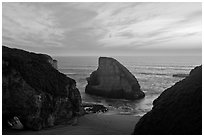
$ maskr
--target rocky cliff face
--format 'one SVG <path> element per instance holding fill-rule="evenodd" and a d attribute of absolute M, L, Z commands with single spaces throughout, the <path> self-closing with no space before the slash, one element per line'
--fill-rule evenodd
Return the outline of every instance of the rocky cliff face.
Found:
<path fill-rule="evenodd" d="M 134 134 L 163 134 L 170 135 L 177 134 L 202 134 L 202 65 L 192 70 L 189 75 L 183 80 L 177 83 L 173 86 L 162 93 L 153 103 L 153 107 L 151 111 L 144 115 L 136 125 L 134 132 Z"/>
<path fill-rule="evenodd" d="M 47 59 L 50 64 L 51 64 L 53 68 L 58 69 L 58 67 L 57 60 L 53 59 L 49 56 L 47 56 Z"/>
<path fill-rule="evenodd" d="M 53 59 L 48 55 L 32 53 L 17 49 L 13 49 L 3 46 L 2 49 L 2 105 L 3 127 L 7 126 L 7 121 L 15 116 L 17 116 L 25 127 L 35 130 L 39 130 L 45 127 L 48 127 L 70 119 L 75 115 L 79 115 L 82 111 L 81 104 L 81 97 L 79 92 L 76 86 L 76 82 L 72 79 L 67 77 L 54 68 L 49 61 Z"/>
<path fill-rule="evenodd" d="M 58 69 L 58 64 L 57 60 L 53 60 L 53 67 L 56 69 Z"/>
<path fill-rule="evenodd" d="M 136 78 L 129 72 L 127 68 L 126 68 L 116 60 L 112 58 L 104 57 L 100 57 L 99 60 L 99 65 L 97 70 L 93 72 L 92 73 L 88 79 L 87 77 L 88 84 L 86 87 L 85 92 L 91 94 L 108 97 L 113 98 L 135 99 L 138 99 L 144 97 L 144 93 L 141 91 L 140 86 Z"/>

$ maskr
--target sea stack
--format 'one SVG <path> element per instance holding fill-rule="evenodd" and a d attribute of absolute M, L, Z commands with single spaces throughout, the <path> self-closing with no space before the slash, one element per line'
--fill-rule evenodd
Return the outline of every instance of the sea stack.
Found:
<path fill-rule="evenodd" d="M 166 89 L 153 103 L 153 107 L 151 111 L 144 115 L 136 125 L 134 132 L 134 134 L 151 135 L 201 135 L 202 133 L 202 65 L 192 70 L 188 76 L 170 88 Z"/>
<path fill-rule="evenodd" d="M 146 95 L 141 91 L 140 86 L 136 78 L 135 78 L 133 74 L 131 74 L 129 70 L 116 60 L 112 58 L 108 57 L 100 57 L 99 59 L 98 68 L 96 71 L 92 72 L 92 73 L 89 78 L 87 78 L 88 85 L 86 86 L 85 93 L 101 96 L 110 98 L 127 99 L 132 100 L 142 98 Z"/>

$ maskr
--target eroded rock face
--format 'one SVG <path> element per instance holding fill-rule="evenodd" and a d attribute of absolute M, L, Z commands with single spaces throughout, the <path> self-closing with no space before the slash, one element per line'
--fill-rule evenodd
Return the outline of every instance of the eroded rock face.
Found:
<path fill-rule="evenodd" d="M 151 111 L 144 115 L 136 125 L 134 132 L 134 134 L 141 134 L 150 135 L 154 134 L 173 135 L 177 134 L 179 135 L 183 135 L 202 134 L 202 65 L 192 70 L 187 77 L 170 88 L 165 90 L 153 103 L 153 107 Z"/>
<path fill-rule="evenodd" d="M 113 98 L 133 99 L 137 99 L 141 98 L 145 96 L 143 92 L 141 91 L 140 86 L 136 78 L 129 72 L 127 68 L 126 68 L 116 60 L 112 58 L 104 57 L 100 57 L 99 60 L 99 65 L 97 70 L 93 72 L 92 73 L 88 79 L 87 77 L 88 84 L 86 87 L 85 92 L 91 94 L 96 95 Z"/>
<path fill-rule="evenodd" d="M 70 119 L 75 115 L 80 115 L 83 111 L 81 105 L 81 98 L 80 93 L 76 87 L 76 82 L 72 79 L 67 77 L 61 73 L 52 66 L 49 61 L 51 57 L 47 55 L 39 54 L 32 53 L 17 49 L 13 49 L 3 46 L 2 49 L 2 103 L 3 128 L 7 125 L 7 121 L 15 116 L 19 118 L 19 119 L 25 127 L 35 130 L 39 130 L 45 127 L 49 127 L 59 123 L 64 122 Z"/>

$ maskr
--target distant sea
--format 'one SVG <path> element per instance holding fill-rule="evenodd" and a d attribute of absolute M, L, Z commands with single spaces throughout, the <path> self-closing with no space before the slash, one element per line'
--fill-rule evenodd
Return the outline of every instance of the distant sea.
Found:
<path fill-rule="evenodd" d="M 58 60 L 58 67 L 59 71 L 76 80 L 78 89 L 79 89 L 82 97 L 83 102 L 90 102 L 102 104 L 109 108 L 109 114 L 115 114 L 141 116 L 147 112 L 151 110 L 153 100 L 157 98 L 164 90 L 170 87 L 183 78 L 173 77 L 172 74 L 187 74 L 196 66 L 202 64 L 202 57 L 200 56 L 140 56 L 121 56 L 113 57 L 125 66 L 137 79 L 141 87 L 142 91 L 146 94 L 145 98 L 139 100 L 131 101 L 126 100 L 122 99 L 112 99 L 95 96 L 85 94 L 85 87 L 87 84 L 86 78 L 90 76 L 90 73 L 97 69 L 98 63 L 98 57 L 88 56 L 70 56 L 66 57 L 53 57 Z"/>

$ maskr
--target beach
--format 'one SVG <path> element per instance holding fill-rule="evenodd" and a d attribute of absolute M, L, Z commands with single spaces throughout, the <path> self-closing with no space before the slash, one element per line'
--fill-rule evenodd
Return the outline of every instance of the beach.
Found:
<path fill-rule="evenodd" d="M 135 125 L 139 120 L 142 117 L 137 116 L 127 115 L 110 115 L 107 113 L 103 113 L 101 114 L 89 114 L 82 116 L 78 119 L 78 123 L 76 126 L 68 125 L 60 125 L 45 129 L 38 131 L 14 131 L 12 130 L 8 131 L 4 131 L 3 129 L 3 135 L 7 134 L 8 135 L 131 135 L 134 130 Z"/>

